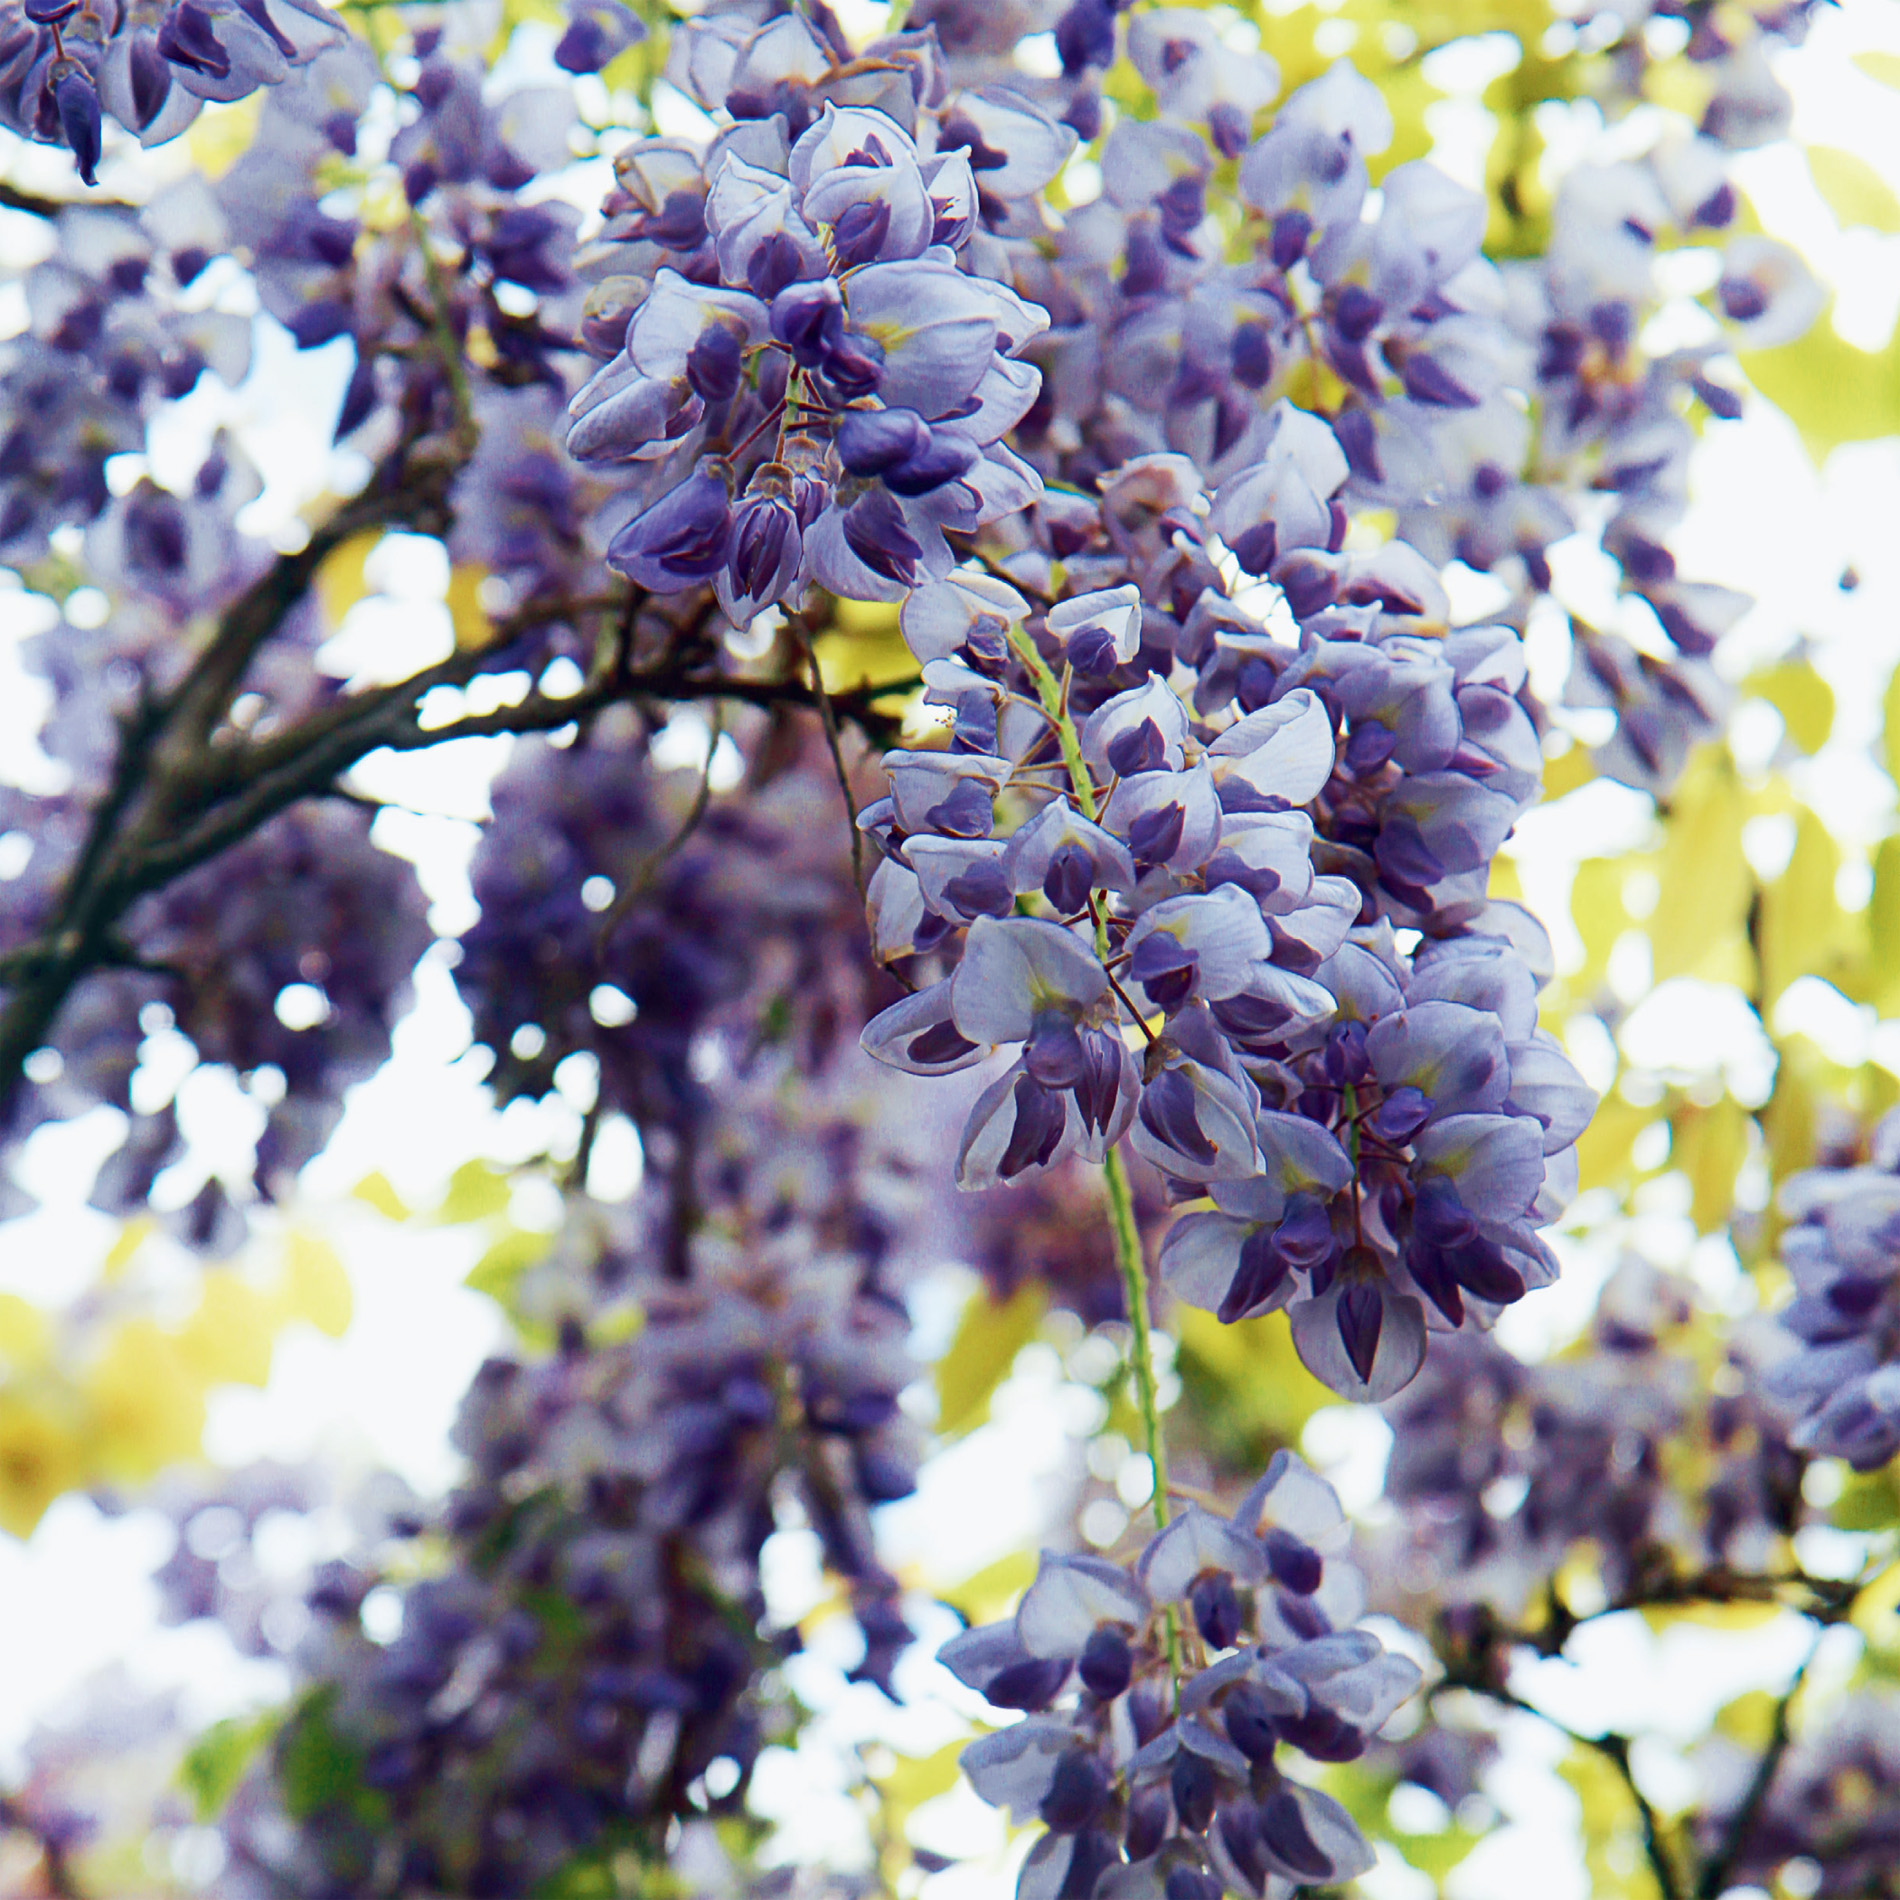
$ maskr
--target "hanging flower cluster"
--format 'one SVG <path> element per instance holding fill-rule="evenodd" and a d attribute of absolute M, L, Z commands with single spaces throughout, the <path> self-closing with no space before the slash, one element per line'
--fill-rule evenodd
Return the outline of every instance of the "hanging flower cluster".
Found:
<path fill-rule="evenodd" d="M 1287 1774 L 1282 1746 L 1320 1762 L 1352 1761 L 1421 1682 L 1419 1669 L 1355 1625 L 1364 1608 L 1364 1581 L 1341 1553 L 1350 1534 L 1335 1493 L 1294 1455 L 1281 1452 L 1230 1519 L 1196 1505 L 1158 1532 L 1131 1565 L 1048 1553 L 1010 1621 L 973 1628 L 944 1646 L 939 1660 L 996 1706 L 1025 1716 L 970 1745 L 961 1760 L 975 1792 L 1018 1824 L 1043 1823 L 1016 1890 L 1025 1900 L 1092 1892 L 1164 1900 L 1215 1900 L 1222 1891 L 1280 1899 L 1304 1884 L 1341 1882 L 1371 1869 L 1374 1855 L 1340 1803 Z"/>

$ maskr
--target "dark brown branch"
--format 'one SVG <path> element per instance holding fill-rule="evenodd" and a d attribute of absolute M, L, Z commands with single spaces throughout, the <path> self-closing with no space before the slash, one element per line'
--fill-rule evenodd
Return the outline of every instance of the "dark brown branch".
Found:
<path fill-rule="evenodd" d="M 1694 1900 L 1716 1900 L 1726 1887 L 1768 1797 L 1791 1738 L 1792 1707 L 1813 1662 L 1828 1624 L 1823 1623 L 1784 1693 L 1778 1698 L 1773 1713 L 1770 1734 L 1742 1801 L 1725 1826 L 1720 1841 L 1702 1869 L 1694 1891 Z"/>
<path fill-rule="evenodd" d="M 606 665 L 573 696 L 531 694 L 519 704 L 425 728 L 418 722 L 422 701 L 439 685 L 458 685 L 505 664 L 512 644 L 541 627 L 611 611 L 624 629 L 630 604 L 619 594 L 535 604 L 503 623 L 485 648 L 456 654 L 398 684 L 347 698 L 264 740 L 230 739 L 218 730 L 256 652 L 302 596 L 326 555 L 365 525 L 413 517 L 436 506 L 431 493 L 377 495 L 341 512 L 299 554 L 284 557 L 230 609 L 205 654 L 171 695 L 145 700 L 125 722 L 113 782 L 96 813 L 57 917 L 39 939 L 12 952 L 0 969 L 13 988 L 0 1017 L 0 1097 L 12 1092 L 25 1059 L 44 1041 L 73 986 L 93 969 L 129 962 L 117 925 L 134 902 L 221 853 L 302 798 L 332 794 L 349 769 L 375 750 L 425 750 L 460 738 L 555 731 L 617 702 L 730 700 L 762 706 L 810 704 L 805 681 L 731 678 L 690 664 L 629 670 L 623 638 L 607 643 Z M 876 739 L 896 726 L 876 703 L 906 686 L 901 681 L 835 696 L 830 704 Z"/>
<path fill-rule="evenodd" d="M 1452 1688 L 1469 1690 L 1511 1709 L 1536 1717 L 1577 1746 L 1591 1750 L 1613 1764 L 1629 1795 L 1643 1834 L 1645 1855 L 1663 1900 L 1686 1900 L 1685 1886 L 1664 1839 L 1660 1817 L 1636 1781 L 1630 1762 L 1630 1738 L 1614 1732 L 1595 1736 L 1581 1733 L 1494 1680 L 1453 1671 L 1432 1686 L 1427 1699 Z"/>

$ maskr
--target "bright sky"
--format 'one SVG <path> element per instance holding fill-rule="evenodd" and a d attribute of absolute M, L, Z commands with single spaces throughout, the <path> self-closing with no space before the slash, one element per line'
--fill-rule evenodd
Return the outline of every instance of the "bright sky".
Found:
<path fill-rule="evenodd" d="M 445 965 L 430 958 L 387 1069 L 355 1093 L 331 1149 L 307 1171 L 302 1209 L 340 1248 L 356 1292 L 356 1318 L 340 1342 L 297 1327 L 282 1340 L 268 1388 L 215 1394 L 206 1448 L 221 1461 L 326 1453 L 391 1466 L 428 1491 L 454 1476 L 444 1436 L 463 1386 L 503 1333 L 492 1306 L 460 1285 L 479 1244 L 466 1230 L 397 1228 L 346 1194 L 364 1174 L 380 1168 L 412 1205 L 428 1206 L 471 1154 L 507 1161 L 575 1135 L 584 1101 L 493 1113 Z M 1804 634 L 1841 707 L 1832 744 L 1797 774 L 1798 788 L 1845 841 L 1870 844 L 1888 822 L 1890 791 L 1867 757 L 1881 690 L 1900 648 L 1900 443 L 1849 447 L 1816 473 L 1789 424 L 1758 400 L 1740 423 L 1712 425 L 1693 469 L 1695 510 L 1674 541 L 1684 571 L 1750 590 L 1760 602 L 1718 661 L 1737 678 Z M 206 1716 L 273 1694 L 278 1671 L 237 1661 L 210 1630 L 157 1631 L 148 1570 L 168 1552 L 168 1533 L 149 1513 L 110 1520 L 70 1497 L 54 1508 L 25 1547 L 0 1539 L 0 1779 L 30 1727 L 103 1662 L 121 1657 L 139 1681 L 180 1686 Z M 997 1399 L 994 1421 L 926 1466 L 920 1496 L 885 1514 L 890 1559 L 944 1584 L 1038 1538 L 1080 1475 L 1091 1404 L 1051 1348 L 1028 1350 Z M 1802 1647 L 1795 1619 L 1738 1637 L 1678 1628 L 1659 1638 L 1632 1616 L 1603 1622 L 1572 1642 L 1572 1660 L 1527 1670 L 1519 1687 L 1573 1724 L 1643 1731 L 1638 1770 L 1664 1805 L 1686 1792 L 1681 1744 L 1742 1688 L 1785 1684 Z M 899 1673 L 916 1701 L 901 1714 L 841 1679 L 850 1641 L 833 1621 L 793 1666 L 798 1690 L 823 1712 L 810 1746 L 761 1765 L 758 1805 L 781 1820 L 789 1857 L 856 1859 L 865 1836 L 846 1789 L 855 1750 L 885 1745 L 921 1754 L 956 1736 L 973 1703 L 918 1647 Z M 274 528 L 350 468 L 324 439 L 348 365 L 340 346 L 297 357 L 278 328 L 262 321 L 252 376 L 235 392 L 205 383 L 150 445 L 160 475 L 191 469 L 209 428 L 232 426 L 268 479 L 257 523 Z M 507 739 L 366 763 L 362 787 L 403 807 L 378 821 L 381 841 L 417 862 L 445 933 L 472 916 L 465 867 Z M 1573 1798 L 1549 1770 L 1559 1751 L 1547 1730 L 1525 1717 L 1493 1786 L 1508 1822 L 1473 1854 L 1447 1888 L 1453 1900 L 1492 1900 L 1534 1889 L 1548 1900 L 1584 1900 Z M 1840 332 L 1862 347 L 1884 343 L 1900 305 L 1900 238 L 1837 229 L 1792 149 L 1743 158 L 1741 177 L 1768 230 L 1796 245 L 1835 288 Z M 1782 62 L 1800 137 L 1855 149 L 1900 190 L 1894 99 L 1848 63 L 1861 48 L 1900 49 L 1900 5 L 1861 0 L 1818 16 L 1809 45 Z M 17 1172 L 43 1206 L 8 1232 L 0 1288 L 69 1297 L 97 1271 L 112 1225 L 83 1206 L 93 1168 L 112 1140 L 110 1110 L 84 1124 L 35 1136 Z M 325 656 L 339 673 L 392 678 L 433 657 L 447 639 L 443 562 L 432 544 L 409 542 L 379 555 L 380 596 L 359 605 Z M 1769 1051 L 1730 991 L 1681 979 L 1624 1029 L 1629 1057 L 1765 1091 Z M 1512 846 L 1531 897 L 1564 944 L 1570 864 L 1646 833 L 1647 802 L 1602 785 L 1533 815 Z M 928 1881 L 928 1900 L 991 1900 L 1013 1879 L 998 1819 L 962 1789 L 919 1814 L 918 1839 L 977 1860 Z M 51 783 L 30 736 L 40 711 L 12 648 L 42 623 L 0 579 L 0 772 L 37 786 Z M 1565 1281 L 1509 1314 L 1505 1334 L 1518 1351 L 1545 1352 L 1583 1323 L 1614 1251 L 1570 1247 Z M 1900 1072 L 1900 1024 L 1883 1028 L 1823 985 L 1804 984 L 1782 1004 L 1788 1021 L 1845 1061 L 1872 1056 Z M 179 1098 L 197 1167 L 239 1173 L 253 1107 L 228 1076 L 198 1074 Z M 1358 1505 L 1377 1496 L 1385 1426 L 1338 1407 L 1315 1419 L 1306 1449 Z M 1732 1256 L 1694 1233 L 1666 1195 L 1647 1203 L 1635 1226 L 1654 1258 L 1688 1266 L 1718 1298 L 1736 1287 Z M 783 1533 L 768 1551 L 773 1608 L 796 1617 L 823 1594 L 809 1534 Z M 1483 151 L 1482 110 L 1453 103 L 1434 124 L 1447 168 L 1468 177 Z M 1573 604 L 1596 620 L 1614 619 L 1601 568 L 1577 548 L 1555 564 Z M 625 1193 L 638 1177 L 637 1144 L 627 1137 L 596 1157 L 596 1188 Z M 941 1348 L 961 1289 L 947 1283 L 921 1302 L 919 1349 Z M 1363 1883 L 1375 1900 L 1424 1900 L 1431 1884 L 1392 1864 Z M 704 755 L 705 724 L 682 713 L 670 741 L 683 762 Z M 176 1053 L 159 1037 L 148 1051 L 149 1087 L 158 1090 Z M 0 248 L 32 244 L 32 221 L 3 217 Z M 0 333 L 23 320 L 17 289 L 0 289 Z M 27 152 L 12 174 L 27 183 L 57 161 Z M 1846 594 L 1835 583 L 1851 563 L 1863 584 Z"/>

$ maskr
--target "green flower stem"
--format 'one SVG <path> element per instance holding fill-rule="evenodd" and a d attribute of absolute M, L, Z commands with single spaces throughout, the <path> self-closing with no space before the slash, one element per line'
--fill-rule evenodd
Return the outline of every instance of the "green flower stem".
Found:
<path fill-rule="evenodd" d="M 1132 1330 L 1132 1354 L 1135 1388 L 1144 1426 L 1145 1446 L 1153 1471 L 1152 1509 L 1157 1529 L 1165 1528 L 1169 1521 L 1167 1474 L 1157 1401 L 1147 1289 L 1142 1246 L 1134 1212 L 1131 1189 L 1118 1150 L 1110 1148 L 1103 1163 L 1116 1253 Z"/>
<path fill-rule="evenodd" d="M 1157 1401 L 1145 1266 L 1129 1181 L 1118 1151 L 1111 1147 L 1103 1162 L 1116 1256 L 1132 1331 L 1132 1372 L 1153 1479 L 1152 1509 L 1158 1530 L 1170 1521 L 1166 1467 Z M 1079 736 L 1067 709 L 1064 689 L 1022 625 L 1012 624 L 1008 635 L 1011 647 L 1034 679 L 1043 709 L 1057 735 L 1079 809 L 1090 822 L 1098 820 L 1098 798 L 1080 749 Z M 1109 951 L 1105 916 L 1098 910 L 1094 912 L 1097 953 L 1106 963 Z"/>

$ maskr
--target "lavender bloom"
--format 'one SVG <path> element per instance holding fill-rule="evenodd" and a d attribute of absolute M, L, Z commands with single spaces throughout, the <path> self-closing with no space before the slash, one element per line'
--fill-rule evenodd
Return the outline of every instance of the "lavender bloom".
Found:
<path fill-rule="evenodd" d="M 1280 1882 L 1345 1880 L 1372 1866 L 1371 1852 L 1343 1807 L 1286 1775 L 1276 1751 L 1287 1742 L 1316 1760 L 1350 1760 L 1418 1685 L 1419 1671 L 1354 1625 L 1363 1597 L 1350 1566 L 1319 1554 L 1302 1529 L 1337 1550 L 1338 1501 L 1298 1460 L 1283 1452 L 1231 1520 L 1196 1506 L 1152 1538 L 1130 1570 L 1101 1559 L 1048 1554 L 1011 1621 L 968 1630 L 943 1647 L 939 1660 L 997 1706 L 1031 1710 L 1026 1719 L 972 1743 L 961 1759 L 975 1792 L 1019 1821 L 1044 1823 L 1023 1874 L 1026 1892 L 1054 1892 L 1072 1878 L 1111 1883 L 1114 1891 L 1145 1895 L 1281 1892 Z M 1172 1680 L 1159 1611 L 1179 1603 L 1192 1619 L 1213 1661 L 1178 1684 Z"/>
<path fill-rule="evenodd" d="M 0 74 L 0 122 L 24 138 L 68 146 L 84 184 L 94 185 L 102 150 L 102 117 L 109 114 L 148 147 L 175 137 L 189 126 L 206 100 L 235 101 L 267 86 L 276 86 L 345 36 L 328 9 L 312 0 L 175 0 L 170 6 L 143 4 L 101 11 L 87 5 L 44 7 L 31 0 L 10 0 L 0 11 L 0 39 L 7 48 Z"/>

